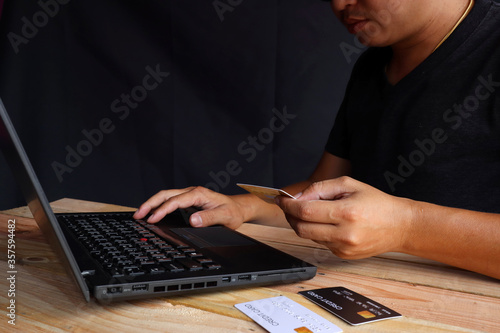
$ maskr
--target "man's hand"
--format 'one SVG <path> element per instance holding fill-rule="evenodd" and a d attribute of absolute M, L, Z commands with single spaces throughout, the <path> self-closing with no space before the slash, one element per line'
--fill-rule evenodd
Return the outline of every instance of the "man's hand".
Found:
<path fill-rule="evenodd" d="M 198 207 L 202 210 L 191 215 L 190 220 L 190 224 L 194 227 L 204 227 L 216 224 L 221 224 L 233 229 L 238 228 L 245 220 L 242 210 L 239 203 L 231 197 L 217 193 L 203 187 L 188 187 L 190 188 L 161 191 L 153 196 L 139 207 L 133 218 L 140 219 L 144 218 L 147 214 L 151 214 L 147 221 L 151 223 L 157 223 L 168 214 L 179 208 Z"/>
<path fill-rule="evenodd" d="M 400 251 L 403 247 L 412 219 L 412 201 L 388 195 L 370 186 L 348 177 L 341 177 L 335 179 L 317 182 L 306 188 L 297 200 L 281 197 L 276 198 L 277 203 L 283 210 L 291 226 L 300 237 L 310 239 L 326 246 L 337 256 L 347 259 L 360 259 L 392 251 Z"/>

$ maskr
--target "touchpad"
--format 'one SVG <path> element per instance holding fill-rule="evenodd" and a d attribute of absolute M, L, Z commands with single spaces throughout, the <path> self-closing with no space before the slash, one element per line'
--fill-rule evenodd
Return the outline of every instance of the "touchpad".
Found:
<path fill-rule="evenodd" d="M 252 240 L 248 239 L 229 229 L 222 227 L 207 227 L 203 228 L 172 228 L 170 230 L 184 239 L 192 243 L 196 246 L 201 248 L 212 247 L 246 246 L 256 244 Z"/>

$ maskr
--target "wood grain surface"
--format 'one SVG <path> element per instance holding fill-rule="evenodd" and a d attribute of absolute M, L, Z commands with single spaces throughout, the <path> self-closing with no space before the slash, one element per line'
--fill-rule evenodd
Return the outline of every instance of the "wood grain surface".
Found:
<path fill-rule="evenodd" d="M 317 243 L 298 238 L 292 230 L 245 223 L 238 231 L 318 266 L 318 275 L 311 280 L 290 284 L 191 295 L 103 304 L 92 301 L 87 304 L 78 288 L 69 277 L 35 223 L 26 207 L 0 212 L 0 245 L 3 263 L 0 273 L 0 301 L 3 315 L 0 321 L 0 332 L 192 332 L 232 332 L 266 332 L 233 306 L 238 303 L 281 295 L 287 296 L 327 319 L 347 332 L 500 332 L 500 284 L 497 280 L 421 258 L 395 253 L 389 253 L 368 259 L 353 261 L 339 259 Z M 344 286 L 379 302 L 403 314 L 402 318 L 382 321 L 355 327 L 349 325 L 298 295 L 298 291 L 335 286 Z M 7 306 L 12 298 L 8 296 L 9 287 L 7 262 L 8 230 L 8 220 L 15 220 L 16 268 L 15 298 L 16 310 L 16 326 L 10 325 Z M 133 208 L 71 199 L 64 199 L 51 203 L 56 212 L 89 211 L 127 211 Z"/>

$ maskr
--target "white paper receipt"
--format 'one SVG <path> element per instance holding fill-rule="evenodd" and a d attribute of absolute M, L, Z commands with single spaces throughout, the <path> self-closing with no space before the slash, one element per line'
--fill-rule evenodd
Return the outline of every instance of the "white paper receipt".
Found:
<path fill-rule="evenodd" d="M 292 300 L 284 296 L 275 297 L 238 304 L 234 306 L 241 311 L 269 332 L 274 333 L 313 333 L 326 332 L 330 333 L 343 332 L 340 328 L 303 306 Z"/>

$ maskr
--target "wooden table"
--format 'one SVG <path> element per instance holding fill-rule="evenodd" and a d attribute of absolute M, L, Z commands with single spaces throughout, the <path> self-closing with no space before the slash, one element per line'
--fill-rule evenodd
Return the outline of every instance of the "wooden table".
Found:
<path fill-rule="evenodd" d="M 104 305 L 96 302 L 87 303 L 77 287 L 69 277 L 45 240 L 26 207 L 0 212 L 2 266 L 0 280 L 0 295 L 1 305 L 0 332 L 173 332 L 177 333 L 210 332 L 263 332 L 265 331 L 233 306 L 238 303 L 281 295 L 285 295 L 310 309 L 348 332 L 500 332 L 500 281 L 428 260 L 401 254 L 390 253 L 364 260 L 353 261 L 340 259 L 316 243 L 298 238 L 292 230 L 249 224 L 242 225 L 239 231 L 318 266 L 318 273 L 315 278 L 299 283 L 186 296 L 132 301 Z M 369 297 L 403 314 L 403 318 L 382 321 L 355 327 L 349 325 L 298 295 L 298 291 L 335 286 L 343 286 Z M 16 310 L 16 327 L 8 324 L 7 307 L 10 300 L 7 259 L 9 220 L 15 220 L 16 268 L 15 298 Z M 123 211 L 131 208 L 69 199 L 64 199 L 51 203 L 56 212 L 80 211 Z"/>

